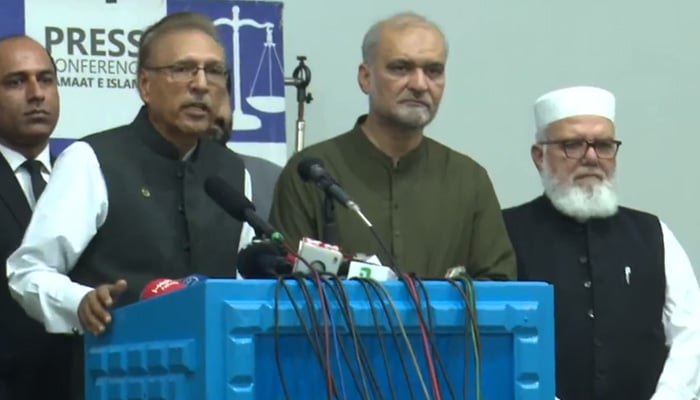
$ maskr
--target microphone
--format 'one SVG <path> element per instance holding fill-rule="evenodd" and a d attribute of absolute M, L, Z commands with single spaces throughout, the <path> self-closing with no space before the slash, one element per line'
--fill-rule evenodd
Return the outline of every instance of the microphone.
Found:
<path fill-rule="evenodd" d="M 391 267 L 398 276 L 400 272 L 392 254 L 382 240 L 367 217 L 364 214 L 360 208 L 338 184 L 335 180 L 326 170 L 321 159 L 310 157 L 306 157 L 301 160 L 297 167 L 298 174 L 304 182 L 313 182 L 322 190 L 356 214 L 370 230 L 379 245 L 389 258 L 391 262 Z"/>
<path fill-rule="evenodd" d="M 172 292 L 182 289 L 187 286 L 177 280 L 163 278 L 159 278 L 151 281 L 145 285 L 140 295 L 140 300 L 145 300 Z"/>
<path fill-rule="evenodd" d="M 200 274 L 193 274 L 183 278 L 179 279 L 178 281 L 187 287 L 195 285 L 205 281 L 209 278 L 205 276 Z"/>
<path fill-rule="evenodd" d="M 205 180 L 204 187 L 206 193 L 210 197 L 222 208 L 230 215 L 241 222 L 246 222 L 255 230 L 256 236 L 265 236 L 269 238 L 282 241 L 282 236 L 272 226 L 255 212 L 255 206 L 247 198 L 219 176 L 210 176 Z"/>
<path fill-rule="evenodd" d="M 347 275 L 347 279 L 360 278 L 372 279 L 378 281 L 398 280 L 396 273 L 390 267 L 374 264 L 360 260 L 351 260 L 349 266 Z"/>
<path fill-rule="evenodd" d="M 255 240 L 239 252 L 237 262 L 238 273 L 246 279 L 255 279 L 276 278 L 280 275 L 290 274 L 293 269 L 292 264 L 287 257 L 285 250 L 277 244 L 268 240 Z"/>
<path fill-rule="evenodd" d="M 298 174 L 304 182 L 311 182 L 315 184 L 322 190 L 327 193 L 344 206 L 352 210 L 359 209 L 357 205 L 345 191 L 338 184 L 326 170 L 321 159 L 308 157 L 301 160 L 297 167 Z"/>

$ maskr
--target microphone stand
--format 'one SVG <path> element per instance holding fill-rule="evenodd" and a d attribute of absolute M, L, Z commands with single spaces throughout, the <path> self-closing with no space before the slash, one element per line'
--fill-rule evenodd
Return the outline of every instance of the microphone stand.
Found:
<path fill-rule="evenodd" d="M 296 56 L 299 63 L 297 67 L 293 71 L 291 78 L 285 78 L 285 86 L 294 86 L 297 90 L 297 117 L 296 126 L 295 147 L 295 151 L 298 152 L 302 150 L 304 146 L 304 139 L 305 127 L 304 112 L 305 104 L 310 103 L 313 99 L 312 95 L 306 91 L 311 79 L 311 72 L 308 66 L 305 64 L 306 56 Z"/>
<path fill-rule="evenodd" d="M 323 219 L 324 217 L 323 236 L 323 242 L 333 245 L 337 245 L 338 241 L 338 231 L 335 210 L 335 200 L 327 191 L 325 192 L 323 208 L 324 207 Z"/>

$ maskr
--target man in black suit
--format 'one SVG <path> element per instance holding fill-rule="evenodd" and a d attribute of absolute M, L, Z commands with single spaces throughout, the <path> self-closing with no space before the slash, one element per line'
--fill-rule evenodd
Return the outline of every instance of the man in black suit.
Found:
<path fill-rule="evenodd" d="M 7 258 L 20 244 L 36 201 L 39 197 L 51 170 L 51 161 L 48 144 L 49 138 L 57 123 L 59 112 L 59 101 L 55 66 L 46 50 L 37 42 L 25 36 L 13 36 L 0 39 L 0 257 L 3 267 Z M 10 297 L 4 268 L 2 268 L 0 287 L 0 399 L 16 400 L 39 399 L 67 399 L 69 383 L 69 337 L 47 334 L 40 323 L 29 318 L 18 304 Z"/>
<path fill-rule="evenodd" d="M 269 218 L 271 206 L 275 186 L 283 167 L 263 158 L 245 154 L 237 153 L 240 158 L 244 160 L 245 167 L 251 178 L 252 201 L 256 208 L 257 213 L 267 219 Z M 215 120 L 210 132 L 210 137 L 224 146 L 230 141 L 233 129 L 233 123 L 230 100 L 231 90 L 231 82 L 229 78 L 227 82 L 228 95 L 219 106 Z"/>

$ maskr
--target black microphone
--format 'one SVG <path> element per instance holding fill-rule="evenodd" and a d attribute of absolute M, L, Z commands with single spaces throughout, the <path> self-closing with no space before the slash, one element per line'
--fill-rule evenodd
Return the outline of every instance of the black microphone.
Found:
<path fill-rule="evenodd" d="M 281 237 L 281 235 L 264 219 L 255 213 L 255 206 L 241 193 L 219 176 L 210 176 L 205 180 L 204 187 L 206 193 L 221 207 L 231 216 L 242 222 L 247 222 L 255 231 L 257 236 L 265 236 L 273 239 L 273 235 Z"/>
<path fill-rule="evenodd" d="M 256 279 L 275 278 L 281 275 L 291 274 L 293 270 L 292 264 L 286 257 L 286 252 L 281 246 L 267 240 L 262 241 L 255 241 L 240 251 L 238 255 L 237 264 L 237 268 L 240 275 L 247 279 Z"/>
<path fill-rule="evenodd" d="M 358 206 L 351 198 L 337 183 L 326 170 L 321 159 L 308 157 L 301 160 L 297 167 L 298 174 L 304 182 L 311 182 L 315 184 L 322 190 L 330 195 L 345 207 L 354 210 Z"/>
<path fill-rule="evenodd" d="M 338 184 L 335 180 L 326 170 L 321 159 L 310 157 L 306 157 L 300 161 L 297 167 L 298 173 L 304 182 L 313 182 L 322 190 L 331 196 L 346 207 L 354 212 L 364 223 L 369 229 L 377 241 L 379 245 L 389 258 L 391 262 L 391 267 L 397 276 L 401 276 L 392 253 L 388 249 L 374 228 L 373 225 L 360 209 L 360 208 Z"/>

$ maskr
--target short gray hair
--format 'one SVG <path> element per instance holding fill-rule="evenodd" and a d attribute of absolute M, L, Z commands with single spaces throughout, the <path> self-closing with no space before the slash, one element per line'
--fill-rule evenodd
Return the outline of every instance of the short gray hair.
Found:
<path fill-rule="evenodd" d="M 380 40 L 383 29 L 388 27 L 398 29 L 410 26 L 427 26 L 436 30 L 442 38 L 445 49 L 445 53 L 447 56 L 448 46 L 446 37 L 438 25 L 421 15 L 411 12 L 403 12 L 377 22 L 370 27 L 363 38 L 362 47 L 362 57 L 363 63 L 371 64 L 375 61 L 377 48 Z"/>
<path fill-rule="evenodd" d="M 151 56 L 152 49 L 161 37 L 169 33 L 177 31 L 194 30 L 202 32 L 208 35 L 215 41 L 221 45 L 221 42 L 218 36 L 217 29 L 210 18 L 202 14 L 191 12 L 179 12 L 168 15 L 146 29 L 141 36 L 139 44 L 138 55 L 138 69 L 140 74 L 142 69 L 146 66 Z"/>

